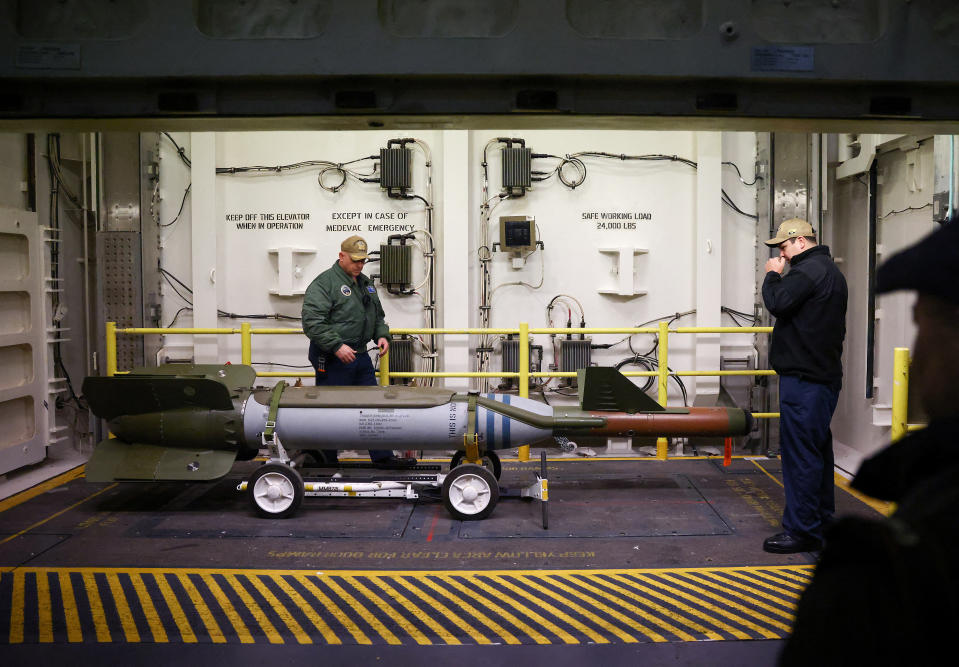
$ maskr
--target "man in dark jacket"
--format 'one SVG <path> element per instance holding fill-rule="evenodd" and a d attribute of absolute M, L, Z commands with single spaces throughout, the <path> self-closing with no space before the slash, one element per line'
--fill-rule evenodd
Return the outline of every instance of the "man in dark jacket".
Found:
<path fill-rule="evenodd" d="M 830 424 L 842 383 L 841 355 L 844 336 L 847 295 L 846 281 L 832 260 L 828 247 L 817 244 L 812 226 L 805 220 L 791 219 L 782 223 L 776 236 L 765 243 L 779 250 L 781 256 L 767 260 L 762 292 L 765 306 L 776 319 L 771 343 L 770 364 L 779 376 L 780 410 L 780 447 L 786 500 L 782 522 L 784 531 L 766 539 L 763 545 L 764 551 L 784 554 L 815 550 L 821 547 L 823 525 L 830 522 L 834 513 L 833 448 Z M 782 276 L 787 261 L 790 271 Z"/>
<path fill-rule="evenodd" d="M 388 352 L 390 340 L 389 328 L 385 322 L 385 315 L 372 280 L 362 273 L 368 257 L 366 241 L 358 236 L 351 236 L 342 242 L 337 262 L 316 277 L 306 289 L 302 310 L 302 322 L 304 333 L 310 338 L 309 359 L 316 372 L 316 385 L 339 386 L 376 385 L 375 372 L 365 346 L 374 339 L 382 354 Z M 397 457 L 389 450 L 370 450 L 371 461 L 390 467 L 404 467 L 414 465 L 417 460 Z M 328 449 L 323 455 L 331 462 L 336 460 L 336 452 Z"/>
<path fill-rule="evenodd" d="M 827 542 L 814 576 L 800 602 L 793 631 L 780 658 L 782 665 L 942 665 L 954 661 L 954 633 L 959 625 L 959 576 L 955 573 L 959 549 L 959 411 L 955 387 L 959 372 L 959 269 L 959 222 L 952 221 L 910 248 L 894 256 L 879 269 L 877 280 L 879 293 L 908 288 L 919 292 L 913 313 L 917 328 L 911 375 L 922 407 L 930 419 L 927 429 L 912 433 L 864 462 L 851 485 L 870 496 L 897 503 L 896 512 L 886 519 L 844 518 L 827 531 Z"/>

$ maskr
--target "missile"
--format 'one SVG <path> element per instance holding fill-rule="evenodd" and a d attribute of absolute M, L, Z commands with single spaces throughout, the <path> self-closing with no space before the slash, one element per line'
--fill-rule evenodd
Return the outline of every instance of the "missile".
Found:
<path fill-rule="evenodd" d="M 752 415 L 740 409 L 716 407 L 663 408 L 614 368 L 593 367 L 579 371 L 579 407 L 552 406 L 529 399 L 501 393 L 460 393 L 445 389 L 398 386 L 380 387 L 287 387 L 280 389 L 254 387 L 256 373 L 250 366 L 169 364 L 112 377 L 86 377 L 82 392 L 95 415 L 106 420 L 113 437 L 99 443 L 87 465 L 86 478 L 92 482 L 135 480 L 214 480 L 226 475 L 236 460 L 249 460 L 260 452 L 269 421 L 275 425 L 275 435 L 286 451 L 396 449 L 465 449 L 466 436 L 474 436 L 480 452 L 511 448 L 523 445 L 556 446 L 565 439 L 587 436 L 620 437 L 643 436 L 743 436 L 752 429 Z"/>

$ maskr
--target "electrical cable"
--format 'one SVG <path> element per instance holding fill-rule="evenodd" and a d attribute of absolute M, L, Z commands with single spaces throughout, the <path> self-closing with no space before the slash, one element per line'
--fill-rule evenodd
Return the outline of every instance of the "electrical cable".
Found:
<path fill-rule="evenodd" d="M 269 166 L 263 165 L 240 166 L 234 167 L 217 167 L 214 173 L 224 175 L 232 175 L 250 173 L 257 173 L 278 174 L 285 171 L 296 171 L 304 169 L 319 169 L 317 176 L 317 183 L 323 190 L 333 193 L 338 192 L 345 184 L 348 178 L 352 178 L 360 182 L 379 182 L 378 172 L 379 162 L 379 157 L 375 155 L 370 155 L 343 162 L 335 162 L 327 160 L 308 160 L 290 164 Z M 374 161 L 368 172 L 346 168 L 350 165 L 365 161 Z M 325 179 L 330 173 L 335 173 L 339 179 L 331 183 Z"/>
<path fill-rule="evenodd" d="M 192 311 L 192 306 L 184 306 L 178 310 L 169 324 L 164 328 L 172 328 L 177 319 L 179 318 L 180 314 L 187 310 Z"/>
<path fill-rule="evenodd" d="M 168 138 L 173 144 L 176 149 L 178 155 L 183 163 L 188 167 L 192 167 L 191 161 L 185 153 L 185 149 L 180 146 L 173 137 L 169 133 L 165 131 L 161 133 Z"/>
<path fill-rule="evenodd" d="M 738 166 L 733 162 L 729 161 L 725 161 L 720 164 L 732 166 L 735 170 L 741 183 L 746 186 L 751 186 L 755 185 L 757 181 L 761 178 L 758 173 L 758 171 L 754 174 L 754 178 L 752 182 L 747 182 L 743 179 L 742 174 Z"/>
<path fill-rule="evenodd" d="M 539 282 L 535 285 L 524 281 L 512 281 L 499 284 L 493 289 L 489 296 L 490 302 L 492 302 L 492 298 L 499 289 L 510 286 L 525 286 L 535 290 L 541 288 L 544 282 L 545 274 L 545 263 L 542 252 L 540 252 L 541 266 L 541 274 Z"/>
<path fill-rule="evenodd" d="M 52 285 L 56 287 L 60 280 L 60 235 L 61 229 L 59 217 L 60 203 L 59 195 L 62 190 L 80 211 L 82 215 L 86 215 L 86 209 L 64 182 L 61 167 L 60 134 L 47 134 L 47 155 L 48 171 L 51 183 L 50 202 L 50 223 L 57 241 L 50 244 L 50 260 Z M 53 346 L 54 369 L 61 373 L 69 391 L 69 398 L 79 410 L 88 410 L 85 402 L 75 391 L 71 377 L 63 360 L 61 343 L 58 339 Z M 60 298 L 58 290 L 54 289 L 51 297 L 52 319 L 54 326 L 59 327 Z M 58 395 L 54 404 L 59 407 L 66 405 L 66 401 L 62 401 Z"/>
<path fill-rule="evenodd" d="M 900 214 L 909 211 L 915 211 L 924 209 L 932 206 L 931 201 L 921 206 L 916 207 L 912 206 L 897 210 L 890 211 L 885 214 L 878 216 L 877 220 L 881 220 L 885 218 L 890 216 Z"/>
<path fill-rule="evenodd" d="M 179 209 L 176 215 L 169 223 L 164 223 L 156 225 L 162 228 L 172 226 L 179 218 L 183 211 L 186 199 L 192 188 L 192 183 L 190 183 L 185 190 L 183 195 Z"/>
<path fill-rule="evenodd" d="M 627 365 L 637 365 L 642 367 L 649 371 L 655 371 L 655 365 L 654 361 L 644 356 L 636 355 L 634 356 L 625 358 L 615 365 L 615 369 L 619 370 Z M 655 377 L 651 376 L 646 376 L 644 385 L 640 388 L 642 392 L 647 392 L 655 385 L 656 381 Z"/>
<path fill-rule="evenodd" d="M 572 189 L 582 184 L 586 177 L 586 167 L 581 158 L 613 159 L 623 161 L 662 161 L 677 162 L 698 170 L 698 162 L 677 155 L 659 154 L 648 154 L 638 155 L 616 154 L 600 151 L 582 151 L 577 153 L 567 154 L 565 158 L 549 154 L 533 154 L 532 158 L 540 158 L 559 159 L 562 163 L 536 181 L 543 181 L 555 174 L 563 184 Z M 748 213 L 740 208 L 732 199 L 725 190 L 721 188 L 721 201 L 737 213 L 743 216 L 758 221 L 758 215 Z M 581 178 L 569 181 L 562 176 L 562 167 L 568 163 L 573 163 L 578 160 L 576 167 Z M 738 167 L 731 162 L 725 162 L 721 164 L 730 164 L 735 168 L 744 184 L 749 185 L 755 184 L 755 180 L 751 183 L 746 183 L 742 178 Z"/>
<path fill-rule="evenodd" d="M 301 317 L 280 314 L 276 313 L 268 314 L 241 314 L 229 312 L 221 309 L 217 309 L 217 316 L 226 319 L 270 319 L 290 321 L 300 321 Z M 174 290 L 175 293 L 192 307 L 193 303 L 191 299 L 183 295 L 178 289 L 177 284 L 184 289 L 192 296 L 193 290 L 177 277 L 165 269 L 161 267 L 159 271 L 161 275 Z"/>
<path fill-rule="evenodd" d="M 723 306 L 721 306 L 721 311 L 729 316 L 737 326 L 744 326 L 740 321 L 740 319 L 745 320 L 749 326 L 754 326 L 757 319 L 754 315 Z"/>

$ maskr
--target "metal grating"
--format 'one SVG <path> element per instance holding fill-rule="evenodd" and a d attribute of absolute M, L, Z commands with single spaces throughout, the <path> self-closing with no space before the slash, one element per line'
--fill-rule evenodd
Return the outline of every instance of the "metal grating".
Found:
<path fill-rule="evenodd" d="M 102 289 L 102 321 L 115 321 L 118 328 L 141 326 L 142 310 L 140 259 L 140 233 L 128 231 L 101 232 L 98 236 L 98 279 Z M 138 336 L 117 336 L 117 369 L 129 369 L 144 366 L 143 338 Z"/>

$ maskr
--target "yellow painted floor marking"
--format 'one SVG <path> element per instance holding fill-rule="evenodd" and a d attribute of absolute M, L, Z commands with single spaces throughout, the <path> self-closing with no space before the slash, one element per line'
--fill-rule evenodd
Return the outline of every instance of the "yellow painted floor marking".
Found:
<path fill-rule="evenodd" d="M 83 636 L 75 597 L 69 571 L 60 571 L 58 574 L 67 630 L 68 642 L 73 643 L 83 642 Z"/>
<path fill-rule="evenodd" d="M 38 602 L 38 638 L 40 643 L 51 643 L 53 639 L 52 616 L 51 598 L 48 573 L 37 573 L 36 578 Z"/>
<path fill-rule="evenodd" d="M 663 575 L 663 579 L 676 585 L 683 586 L 701 595 L 712 599 L 747 616 L 744 622 L 751 625 L 753 629 L 764 634 L 768 633 L 771 638 L 777 637 L 774 633 L 751 622 L 747 618 L 753 618 L 776 628 L 787 634 L 791 630 L 789 626 L 745 606 L 733 600 L 691 583 L 669 575 Z M 726 615 L 732 618 L 728 610 Z"/>
<path fill-rule="evenodd" d="M 454 593 L 449 588 L 440 588 L 433 580 L 431 576 L 416 578 L 417 583 L 422 583 L 426 585 L 432 590 L 449 599 L 464 611 L 470 614 L 481 623 L 490 629 L 497 636 L 510 645 L 517 645 L 522 644 L 513 634 L 477 609 L 478 605 L 473 602 L 468 602 Z M 400 580 L 408 587 L 413 588 L 412 584 L 407 583 L 404 578 Z M 463 621 L 468 627 L 472 627 L 468 621 Z"/>
<path fill-rule="evenodd" d="M 572 578 L 574 582 L 584 589 L 622 608 L 639 617 L 644 619 L 668 632 L 675 634 L 678 638 L 684 641 L 696 641 L 695 637 L 664 619 L 650 613 L 648 609 L 653 608 L 660 613 L 667 612 L 662 606 L 646 601 L 646 608 L 636 606 L 624 600 L 610 596 L 608 592 L 590 584 L 585 578 Z M 709 635 L 709 631 L 699 626 L 699 631 Z M 721 636 L 715 633 L 710 633 L 716 636 L 710 638 L 721 640 Z M 675 617 L 675 614 L 666 613 L 666 618 Z M 597 584 L 606 582 L 595 581 Z M 630 619 L 630 624 L 634 623 Z M 690 621 L 686 621 L 687 626 Z"/>
<path fill-rule="evenodd" d="M 30 572 L 66 569 L 73 573 L 89 572 L 99 574 L 113 572 L 119 574 L 175 574 L 188 571 L 191 575 L 212 574 L 217 575 L 229 574 L 242 575 L 293 576 L 314 574 L 315 570 L 291 569 L 180 568 L 144 567 L 70 567 L 66 568 L 50 567 L 8 566 L 0 565 L 0 573 L 17 571 Z M 808 579 L 814 567 L 810 564 L 800 565 L 774 565 L 707 567 L 639 568 L 551 569 L 536 570 L 535 574 L 573 574 L 596 575 L 624 574 L 632 576 L 663 573 L 680 574 L 691 572 L 720 572 L 735 570 L 747 572 L 758 570 L 765 572 L 800 572 Z M 420 577 L 436 574 L 431 570 L 331 570 L 322 571 L 321 577 L 366 576 L 397 576 Z M 480 574 L 486 576 L 514 576 L 518 571 L 514 569 L 482 570 L 465 569 L 461 570 L 442 570 L 443 575 L 468 577 Z"/>
<path fill-rule="evenodd" d="M 285 642 L 282 637 L 278 632 L 270 621 L 267 616 L 235 575 L 227 574 L 224 578 L 240 599 L 259 625 L 271 644 L 281 644 Z"/>
<path fill-rule="evenodd" d="M 398 602 L 404 606 L 407 610 L 426 625 L 441 639 L 448 645 L 462 645 L 461 641 L 438 622 L 432 618 L 432 609 L 424 611 L 415 605 L 411 600 L 394 588 L 380 577 L 370 577 L 370 580 L 382 589 L 389 598 Z"/>
<path fill-rule="evenodd" d="M 46 492 L 84 475 L 85 470 L 85 466 L 81 465 L 35 486 L 20 492 L 10 497 L 0 501 L 0 513 L 4 512 Z"/>
<path fill-rule="evenodd" d="M 492 610 L 524 633 L 538 644 L 550 644 L 551 641 L 534 628 L 528 625 L 494 601 L 500 599 L 499 594 L 480 582 L 476 582 L 482 589 L 492 593 L 492 599 L 467 587 L 451 576 L 443 574 L 437 577 L 447 585 L 456 589 L 465 595 L 469 599 L 475 600 L 481 605 Z M 575 639 L 572 643 L 578 643 Z"/>
<path fill-rule="evenodd" d="M 800 590 L 804 590 L 811 581 L 813 570 L 809 569 L 806 576 L 800 575 L 793 572 L 783 570 L 779 571 L 771 572 L 756 571 L 751 573 L 778 584 L 795 587 Z"/>
<path fill-rule="evenodd" d="M 771 479 L 778 485 L 784 488 L 784 484 L 762 466 L 754 459 L 750 459 L 750 461 Z"/>
<path fill-rule="evenodd" d="M 634 643 L 638 641 L 634 636 L 623 631 L 612 622 L 599 617 L 571 600 L 581 600 L 619 621 L 629 627 L 634 627 L 646 635 L 655 642 L 663 642 L 668 641 L 665 637 L 634 619 L 628 618 L 621 613 L 597 599 L 580 591 L 576 591 L 555 576 L 544 578 L 555 587 L 573 596 L 569 598 L 562 598 L 545 587 L 535 586 L 543 593 L 549 595 L 600 626 L 610 631 L 627 643 Z M 530 575 L 521 575 L 516 578 L 533 586 L 537 578 Z"/>
<path fill-rule="evenodd" d="M 162 595 L 180 632 L 182 639 L 185 643 L 195 643 L 198 641 L 196 636 L 192 629 L 186 616 L 175 595 L 170 587 L 165 575 L 161 573 L 155 573 L 154 576 Z"/>
<path fill-rule="evenodd" d="M 92 494 L 68 507 L 42 520 L 37 522 L 15 534 L 9 536 L 0 541 L 0 545 L 10 541 L 51 520 L 69 511 L 95 497 L 117 486 L 115 483 Z"/>
<path fill-rule="evenodd" d="M 136 643 L 140 641 L 139 633 L 131 611 L 128 604 L 117 574 L 109 572 L 106 576 L 113 596 L 124 633 L 127 642 Z"/>
<path fill-rule="evenodd" d="M 834 473 L 835 485 L 878 512 L 885 516 L 890 516 L 895 509 L 895 503 L 888 502 L 873 498 L 862 493 L 850 487 L 850 480 L 836 472 Z"/>
<path fill-rule="evenodd" d="M 621 575 L 612 575 L 615 580 L 622 583 L 643 593 L 661 600 L 685 613 L 699 618 L 713 626 L 730 634 L 739 639 L 747 640 L 752 638 L 740 629 L 724 622 L 721 616 L 717 618 L 710 615 L 675 598 L 643 585 L 637 581 L 632 581 Z"/>
<path fill-rule="evenodd" d="M 396 578 L 395 582 L 402 585 L 427 605 L 429 609 L 438 611 L 448 620 L 470 636 L 475 641 L 479 644 L 483 645 L 492 644 L 491 640 L 476 630 L 471 624 L 467 622 L 460 616 L 452 612 L 448 607 L 438 600 L 428 595 L 417 586 L 412 584 L 405 578 Z M 458 639 L 455 643 L 461 643 Z"/>
<path fill-rule="evenodd" d="M 11 609 L 11 617 L 9 633 L 9 640 L 11 644 L 16 643 L 22 643 L 24 639 L 25 576 L 23 572 L 13 572 L 13 587 Z"/>
<path fill-rule="evenodd" d="M 703 598 L 687 592 L 678 587 L 666 584 L 646 575 L 638 577 L 646 583 L 663 589 L 671 594 L 685 599 L 706 609 L 720 619 L 731 621 L 749 629 L 767 638 L 773 639 L 779 636 L 732 612 L 716 605 Z M 753 639 L 746 635 L 740 638 Z M 736 636 L 743 634 L 740 630 Z M 725 627 L 731 627 L 727 623 Z"/>
<path fill-rule="evenodd" d="M 347 604 L 382 637 L 390 644 L 398 645 L 402 643 L 381 621 L 368 611 L 365 606 L 358 601 L 331 578 L 324 576 L 322 580 L 337 596 Z"/>
<path fill-rule="evenodd" d="M 580 644 L 579 640 L 564 629 L 550 621 L 537 612 L 521 603 L 518 599 L 502 592 L 497 591 L 475 576 L 465 578 L 492 594 L 497 595 L 514 608 L 558 636 L 565 642 L 569 644 Z M 585 634 L 596 643 L 609 643 L 609 640 L 588 626 L 575 620 L 539 599 L 529 594 L 513 584 L 498 576 L 494 580 L 510 591 L 532 601 L 535 608 L 542 609 L 556 617 L 561 618 Z"/>
<path fill-rule="evenodd" d="M 254 643 L 254 639 L 245 624 L 243 620 L 217 582 L 213 579 L 213 575 L 209 574 L 204 574 L 200 577 L 217 602 L 236 632 L 241 643 L 245 644 Z"/>
<path fill-rule="evenodd" d="M 604 579 L 597 579 L 593 582 L 598 586 L 602 586 L 627 599 L 634 600 L 642 605 L 654 610 L 662 616 L 704 634 L 709 639 L 718 640 L 727 639 L 719 633 L 704 626 L 672 609 L 668 609 L 652 599 L 654 597 L 674 606 L 678 610 L 691 616 L 698 616 L 713 625 L 717 625 L 716 620 L 701 612 L 679 601 L 651 590 L 634 582 L 628 582 L 632 587 L 651 597 L 645 597 Z M 623 607 L 632 606 L 627 602 L 610 596 L 610 600 Z M 668 623 L 655 617 L 647 612 L 647 616 L 656 623 Z M 743 638 L 749 637 L 743 632 Z M 609 593 L 604 592 L 608 597 Z"/>
<path fill-rule="evenodd" d="M 296 590 L 281 576 L 274 576 L 273 579 L 280 589 L 290 598 L 293 603 L 308 619 L 321 634 L 328 644 L 342 644 L 342 642 L 325 622 Z M 311 637 L 309 642 L 312 643 Z"/>
<path fill-rule="evenodd" d="M 83 572 L 82 577 L 90 606 L 95 628 L 96 637 L 98 642 L 105 643 L 113 642 L 105 617 L 104 609 L 100 597 L 97 584 L 93 572 Z"/>
<path fill-rule="evenodd" d="M 879 500 L 868 496 L 852 488 L 848 479 L 834 470 L 834 482 L 835 486 L 843 490 L 852 496 L 885 516 L 891 515 L 895 509 L 895 504 Z M 779 486 L 784 488 L 784 483 L 767 470 L 754 459 L 748 459 Z"/>
<path fill-rule="evenodd" d="M 133 572 L 130 577 L 141 608 L 146 618 L 152 634 L 154 642 L 160 643 L 164 643 L 168 642 L 168 637 L 151 598 L 140 575 Z"/>
<path fill-rule="evenodd" d="M 609 643 L 609 639 L 598 632 L 592 627 L 567 614 L 544 599 L 502 578 L 497 578 L 497 582 L 516 594 L 532 602 L 538 607 L 543 609 L 576 628 L 585 634 L 596 643 Z M 625 642 L 634 644 L 638 641 L 635 637 L 624 632 L 614 624 L 597 616 L 571 600 L 562 597 L 547 589 L 543 585 L 521 576 L 516 577 L 526 585 L 536 590 L 539 594 L 566 606 L 595 624 L 601 629 L 609 630 Z"/>
<path fill-rule="evenodd" d="M 197 589 L 190 579 L 188 574 L 182 572 L 175 575 L 187 593 L 197 612 L 205 626 L 212 642 L 215 643 L 225 643 L 226 639 L 218 625 L 210 610 L 206 605 Z"/>
<path fill-rule="evenodd" d="M 389 604 L 385 602 L 376 594 L 354 577 L 348 576 L 342 579 L 348 583 L 356 590 L 370 601 L 384 613 L 392 619 L 394 623 L 416 641 L 419 645 L 431 645 L 432 641 L 422 633 L 418 627 L 398 612 Z"/>
<path fill-rule="evenodd" d="M 321 608 L 325 609 L 353 636 L 355 641 L 359 644 L 368 645 L 373 643 L 350 617 L 343 612 L 336 603 L 310 581 L 305 574 L 295 575 L 296 580 L 314 596 L 320 602 Z"/>
<path fill-rule="evenodd" d="M 755 606 L 782 617 L 791 622 L 794 620 L 794 614 L 788 610 L 770 603 L 776 603 L 787 606 L 791 609 L 795 609 L 795 601 L 784 600 L 771 597 L 768 592 L 760 590 L 737 581 L 717 577 L 713 575 L 705 574 L 701 576 L 687 575 L 688 578 L 701 584 L 716 589 L 725 594 L 733 595 Z M 749 594 L 745 594 L 732 589 L 738 589 Z"/>
<path fill-rule="evenodd" d="M 761 573 L 754 572 L 750 575 L 733 571 L 729 572 L 724 572 L 723 575 L 737 578 L 751 583 L 756 586 L 761 586 L 772 590 L 781 595 L 789 597 L 789 601 L 793 603 L 805 587 L 794 583 L 770 577 L 755 576 Z"/>
<path fill-rule="evenodd" d="M 312 640 L 288 610 L 276 597 L 262 581 L 261 576 L 255 575 L 248 575 L 247 577 L 257 591 L 265 600 L 294 636 L 300 644 L 313 644 Z"/>

